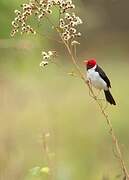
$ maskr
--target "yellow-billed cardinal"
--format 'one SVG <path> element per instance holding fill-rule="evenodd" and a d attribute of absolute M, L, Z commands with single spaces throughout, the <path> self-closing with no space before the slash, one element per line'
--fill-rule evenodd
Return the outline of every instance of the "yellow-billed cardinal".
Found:
<path fill-rule="evenodd" d="M 105 95 L 107 102 L 109 102 L 112 106 L 112 104 L 115 105 L 116 105 L 116 103 L 114 99 L 109 90 L 109 88 L 111 88 L 110 80 L 109 79 L 105 73 L 101 68 L 101 67 L 97 65 L 96 60 L 97 59 L 88 59 L 90 60 L 85 60 L 84 63 L 86 65 L 87 73 L 87 78 L 88 80 L 91 84 L 92 85 L 96 88 L 102 90 L 104 90 Z"/>

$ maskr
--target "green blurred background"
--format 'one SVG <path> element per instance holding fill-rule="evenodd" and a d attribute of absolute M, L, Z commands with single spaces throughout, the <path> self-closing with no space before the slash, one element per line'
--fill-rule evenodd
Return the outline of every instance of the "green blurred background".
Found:
<path fill-rule="evenodd" d="M 56 154 L 52 159 L 54 168 L 53 169 L 57 180 L 108 180 L 121 179 L 122 177 L 117 178 L 121 171 L 117 160 L 114 156 L 111 138 L 108 133 L 108 129 L 105 121 L 96 104 L 89 95 L 88 90 L 82 82 L 77 78 L 68 76 L 66 72 L 71 72 L 73 69 L 66 52 L 58 43 L 49 40 L 43 36 L 30 37 L 17 35 L 13 38 L 10 37 L 11 23 L 14 17 L 14 9 L 17 9 L 24 2 L 28 0 L 22 0 L 18 1 L 14 0 L 0 0 L 0 117 L 1 121 L 0 126 L 0 180 L 37 180 L 39 177 L 32 177 L 29 173 L 29 169 L 38 166 L 46 166 L 45 155 L 42 149 L 42 141 L 41 137 L 43 132 L 50 132 L 49 142 L 50 150 Z M 117 106 L 113 107 L 109 105 L 107 110 L 113 126 L 121 144 L 121 148 L 124 154 L 124 158 L 129 169 L 129 80 L 129 0 L 76 0 L 77 7 L 76 11 L 82 18 L 84 22 L 81 28 L 83 35 L 80 41 L 81 45 L 78 49 L 78 55 L 83 72 L 85 71 L 82 62 L 85 58 L 95 57 L 110 77 L 112 84 L 112 92 L 117 102 Z M 60 55 L 58 60 L 62 69 L 52 64 L 44 69 L 40 69 L 39 64 L 41 60 L 41 51 L 52 49 L 58 50 Z M 50 33 L 46 24 L 40 27 L 41 32 L 47 32 L 56 38 L 55 33 Z M 48 179 L 47 175 L 43 175 L 42 179 Z"/>

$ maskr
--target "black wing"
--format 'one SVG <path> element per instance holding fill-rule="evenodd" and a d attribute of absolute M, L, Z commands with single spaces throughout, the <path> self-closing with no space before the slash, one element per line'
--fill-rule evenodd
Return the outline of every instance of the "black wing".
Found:
<path fill-rule="evenodd" d="M 107 83 L 107 86 L 108 88 L 112 86 L 111 85 L 110 81 L 105 73 L 102 69 L 102 68 L 97 65 L 97 66 L 95 70 L 95 71 L 99 73 L 100 77 Z"/>

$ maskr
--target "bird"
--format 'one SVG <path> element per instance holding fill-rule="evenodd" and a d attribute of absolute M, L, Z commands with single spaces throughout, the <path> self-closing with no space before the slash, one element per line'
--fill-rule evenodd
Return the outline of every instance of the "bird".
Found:
<path fill-rule="evenodd" d="M 105 95 L 106 101 L 112 105 L 116 105 L 116 103 L 110 91 L 111 85 L 110 81 L 106 74 L 103 70 L 97 63 L 96 59 L 94 58 L 86 60 L 84 62 L 87 72 L 87 78 L 89 83 L 97 89 L 102 90 L 103 90 Z"/>

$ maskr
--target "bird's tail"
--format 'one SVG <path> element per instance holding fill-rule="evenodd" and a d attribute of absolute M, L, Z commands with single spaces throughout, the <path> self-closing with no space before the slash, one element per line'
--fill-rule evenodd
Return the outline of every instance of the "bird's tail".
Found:
<path fill-rule="evenodd" d="M 116 105 L 116 103 L 112 95 L 109 90 L 104 90 L 105 96 L 107 101 L 112 105 L 112 104 L 115 105 Z"/>

